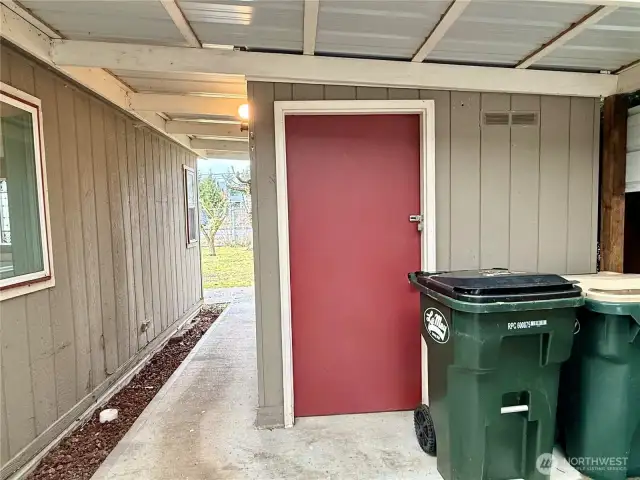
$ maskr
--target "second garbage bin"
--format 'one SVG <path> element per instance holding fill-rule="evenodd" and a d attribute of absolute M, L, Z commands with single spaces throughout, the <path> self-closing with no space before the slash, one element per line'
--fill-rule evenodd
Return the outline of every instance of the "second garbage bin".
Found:
<path fill-rule="evenodd" d="M 587 303 L 579 312 L 574 346 L 570 361 L 563 366 L 558 415 L 558 425 L 570 464 L 585 475 L 597 480 L 620 480 L 640 475 L 640 275 L 628 275 L 605 272 L 595 275 L 581 275 L 567 278 L 580 282 Z"/>
<path fill-rule="evenodd" d="M 409 275 L 410 280 L 421 293 L 422 335 L 427 344 L 429 406 L 419 406 L 415 413 L 416 433 L 423 449 L 429 453 L 437 453 L 438 470 L 445 480 L 525 479 L 532 480 L 547 478 L 553 444 L 560 364 L 568 358 L 571 350 L 577 308 L 584 303 L 580 289 L 570 282 L 556 275 L 528 274 L 498 269 L 430 274 L 419 272 Z"/>

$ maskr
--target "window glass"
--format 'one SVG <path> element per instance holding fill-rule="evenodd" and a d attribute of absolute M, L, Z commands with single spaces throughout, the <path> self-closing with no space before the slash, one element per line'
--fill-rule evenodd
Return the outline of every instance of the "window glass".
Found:
<path fill-rule="evenodd" d="M 19 102 L 3 96 L 0 107 L 0 281 L 37 273 L 45 270 L 43 246 L 43 220 L 41 216 L 41 194 L 39 185 L 40 165 L 39 150 L 36 146 L 37 133 L 34 129 L 37 117 L 33 109 L 21 108 Z"/>
<path fill-rule="evenodd" d="M 196 183 L 195 170 L 185 166 L 185 185 L 187 213 L 186 223 L 187 225 L 187 237 L 188 235 L 187 243 L 190 244 L 196 243 L 198 239 L 198 225 L 197 208 Z"/>

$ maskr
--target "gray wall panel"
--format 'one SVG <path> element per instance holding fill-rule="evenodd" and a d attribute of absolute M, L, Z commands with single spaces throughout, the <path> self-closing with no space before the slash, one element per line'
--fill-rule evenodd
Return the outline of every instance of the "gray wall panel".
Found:
<path fill-rule="evenodd" d="M 282 424 L 282 374 L 275 164 L 273 100 L 332 100 L 407 99 L 435 99 L 436 164 L 436 244 L 438 269 L 452 269 L 500 266 L 533 270 L 568 272 L 575 268 L 595 271 L 595 246 L 597 202 L 598 124 L 593 122 L 598 102 L 593 99 L 543 98 L 538 97 L 438 91 L 362 87 L 277 84 L 249 81 L 248 91 L 255 113 L 251 129 L 254 227 L 259 395 L 258 424 L 264 425 Z M 482 109 L 540 112 L 541 125 L 502 127 L 481 126 Z M 572 214 L 578 215 L 570 226 L 567 220 Z"/>
<path fill-rule="evenodd" d="M 89 330 L 88 332 L 89 342 L 90 364 L 89 381 L 84 387 L 87 394 L 105 379 L 105 353 L 103 339 L 102 312 L 99 269 L 90 267 L 99 265 L 98 254 L 97 222 L 96 213 L 94 175 L 93 165 L 94 157 L 92 153 L 89 99 L 87 95 L 78 93 L 74 95 L 77 142 L 82 230 L 82 237 L 85 267 L 84 272 Z"/>
<path fill-rule="evenodd" d="M 109 194 L 111 177 L 108 173 L 107 166 L 105 135 L 105 114 L 102 102 L 92 98 L 90 103 L 91 129 L 91 140 L 92 144 L 96 218 L 98 242 L 99 285 L 100 291 L 102 316 L 99 320 L 102 327 L 104 341 L 105 371 L 106 376 L 114 373 L 118 366 L 118 346 L 114 273 L 114 266 L 115 262 L 112 245 L 112 230 Z"/>
<path fill-rule="evenodd" d="M 591 231 L 598 226 L 592 223 L 592 202 L 598 202 L 597 197 L 593 198 L 593 183 L 599 181 L 594 176 L 592 150 L 592 137 L 594 130 L 593 122 L 600 117 L 594 119 L 594 111 L 591 99 L 581 98 L 571 98 L 571 107 L 569 173 L 568 218 L 568 250 L 567 271 L 578 273 L 588 273 L 591 269 Z"/>
<path fill-rule="evenodd" d="M 511 197 L 510 220 L 510 251 L 509 268 L 527 271 L 536 271 L 538 262 L 539 188 L 539 159 L 540 135 L 539 128 L 528 126 L 511 126 Z M 540 97 L 536 96 L 512 95 L 511 105 L 512 111 L 535 112 L 540 111 Z"/>
<path fill-rule="evenodd" d="M 150 335 L 158 336 L 201 300 L 199 248 L 186 249 L 185 236 L 182 162 L 195 167 L 196 156 L 145 127 L 124 112 L 106 103 L 8 45 L 2 44 L 1 69 L 2 81 L 39 98 L 42 102 L 43 130 L 47 175 L 55 287 L 0 302 L 1 330 L 1 458 L 3 467 L 18 467 L 75 420 L 69 413 L 81 406 L 87 394 L 104 391 L 109 381 L 123 373 L 122 367 L 147 344 L 147 333 L 138 334 L 144 321 L 150 320 Z M 158 243 L 158 228 L 167 230 L 173 224 L 167 242 Z M 166 282 L 183 268 L 182 282 Z M 155 269 L 151 263 L 151 243 L 154 247 Z M 145 136 L 151 147 L 145 151 Z M 173 298 L 182 308 L 173 308 Z"/>
<path fill-rule="evenodd" d="M 480 114 L 480 94 L 471 92 L 451 92 L 451 99 L 451 175 L 451 264 L 450 269 L 475 268 L 480 267 L 480 126 L 479 122 Z M 464 191 L 464 195 L 455 193 Z"/>
<path fill-rule="evenodd" d="M 506 267 L 509 265 L 510 213 L 510 142 L 511 130 L 509 125 L 497 125 L 481 127 L 480 168 L 480 268 Z M 509 111 L 510 107 L 511 95 L 483 93 L 481 97 L 481 112 Z"/>
<path fill-rule="evenodd" d="M 326 100 L 351 100 L 356 98 L 356 87 L 350 86 L 326 85 L 324 95 Z M 285 84 L 276 84 L 276 89 L 280 85 L 287 85 Z"/>
<path fill-rule="evenodd" d="M 51 314 L 49 302 L 49 293 L 46 289 L 26 297 L 26 317 L 28 321 L 28 329 L 29 349 L 31 376 L 34 399 L 34 406 L 36 434 L 40 434 L 57 419 L 57 405 L 55 379 L 55 368 L 53 351 L 53 341 L 51 327 Z"/>
<path fill-rule="evenodd" d="M 556 272 L 567 272 L 567 252 L 568 248 L 567 239 L 569 164 L 570 99 L 561 97 L 541 97 L 540 130 L 540 185 L 538 267 L 539 271 Z"/>
<path fill-rule="evenodd" d="M 257 213 L 254 217 L 258 232 L 254 239 L 254 246 L 259 262 L 256 266 L 257 287 L 260 291 L 261 304 L 256 309 L 262 354 L 259 360 L 264 389 L 261 406 L 272 406 L 283 405 L 281 343 L 281 333 L 280 324 L 274 324 L 272 320 L 280 318 L 279 262 L 278 257 L 277 215 L 275 179 L 276 178 L 273 104 L 274 100 L 291 100 L 289 93 L 293 94 L 292 89 L 279 88 L 276 97 L 273 83 L 262 83 L 253 85 L 255 108 L 254 125 L 261 129 L 262 134 L 255 136 L 252 157 L 253 168 L 258 190 L 253 201 Z"/>

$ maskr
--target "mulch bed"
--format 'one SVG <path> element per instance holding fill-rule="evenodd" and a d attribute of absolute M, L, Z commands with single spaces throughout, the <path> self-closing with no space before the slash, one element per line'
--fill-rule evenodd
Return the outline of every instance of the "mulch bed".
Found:
<path fill-rule="evenodd" d="M 107 404 L 97 410 L 88 421 L 78 428 L 47 455 L 28 479 L 33 480 L 69 480 L 90 479 L 117 444 L 130 428 L 138 417 L 208 329 L 219 316 L 226 305 L 204 306 L 201 313 L 173 337 L 169 341 L 162 350 L 156 353 L 148 364 L 119 392 L 111 398 Z M 118 418 L 114 421 L 101 424 L 99 420 L 100 411 L 107 408 L 118 408 Z"/>

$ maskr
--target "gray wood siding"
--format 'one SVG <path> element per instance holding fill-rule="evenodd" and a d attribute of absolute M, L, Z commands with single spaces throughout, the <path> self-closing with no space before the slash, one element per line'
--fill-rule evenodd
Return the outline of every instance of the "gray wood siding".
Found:
<path fill-rule="evenodd" d="M 199 248 L 187 248 L 184 209 L 183 163 L 196 168 L 195 155 L 146 127 L 137 120 L 3 43 L 1 62 L 2 81 L 41 99 L 55 277 L 56 287 L 0 302 L 1 330 L 1 464 L 5 465 L 53 424 L 104 383 L 120 368 L 131 368 L 130 359 L 145 346 L 193 308 L 201 300 Z"/>
<path fill-rule="evenodd" d="M 253 191 L 259 402 L 258 423 L 261 410 L 266 423 L 279 423 L 283 400 L 280 317 L 280 307 L 273 102 L 278 100 L 435 99 L 436 165 L 436 249 L 438 270 L 495 267 L 566 273 L 595 272 L 596 262 L 599 116 L 597 99 L 530 96 L 519 95 L 342 86 L 249 82 L 248 91 L 254 114 L 250 127 Z M 482 126 L 481 119 L 484 110 L 538 112 L 540 121 L 538 126 Z"/>

